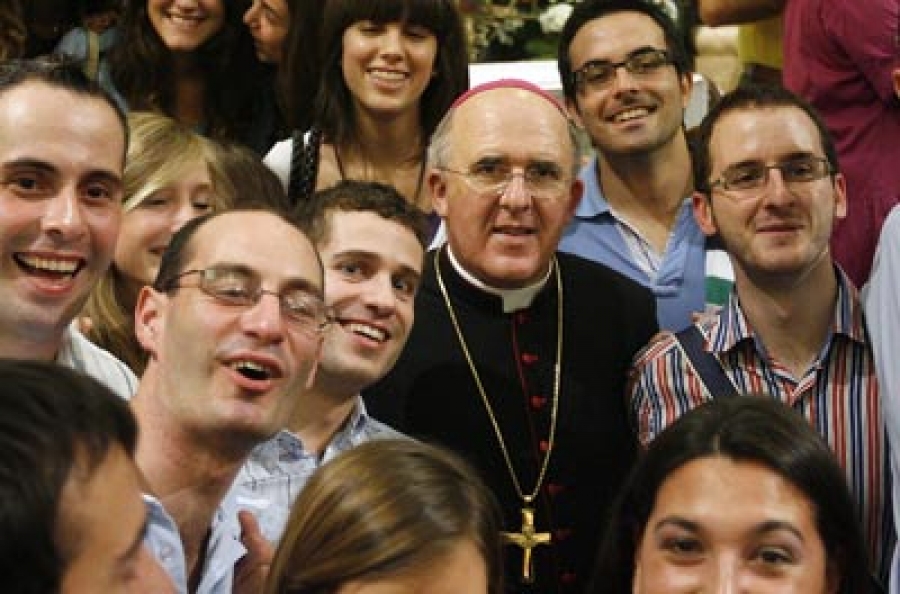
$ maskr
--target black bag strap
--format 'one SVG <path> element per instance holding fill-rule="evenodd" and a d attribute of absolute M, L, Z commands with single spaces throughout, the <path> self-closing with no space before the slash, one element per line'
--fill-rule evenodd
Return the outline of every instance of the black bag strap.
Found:
<path fill-rule="evenodd" d="M 295 206 L 304 201 L 315 191 L 322 134 L 318 129 L 314 128 L 306 132 L 296 129 L 292 135 L 292 146 L 288 185 L 288 197 L 290 204 Z"/>
<path fill-rule="evenodd" d="M 697 326 L 693 324 L 683 330 L 675 333 L 675 337 L 700 379 L 706 387 L 708 393 L 713 397 L 735 396 L 739 393 L 725 373 L 716 357 L 703 348 L 705 337 Z"/>

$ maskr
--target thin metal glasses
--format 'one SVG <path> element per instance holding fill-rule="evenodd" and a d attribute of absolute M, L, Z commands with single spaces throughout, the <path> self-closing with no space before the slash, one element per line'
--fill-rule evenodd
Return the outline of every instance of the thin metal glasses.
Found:
<path fill-rule="evenodd" d="M 577 89 L 590 88 L 596 90 L 601 90 L 607 88 L 615 78 L 617 69 L 623 67 L 632 75 L 638 77 L 648 77 L 654 74 L 663 67 L 674 63 L 668 51 L 659 49 L 645 48 L 633 53 L 621 62 L 613 62 L 598 60 L 589 61 L 571 75 Z"/>
<path fill-rule="evenodd" d="M 527 164 L 522 170 L 516 170 L 511 164 L 501 161 L 480 161 L 471 166 L 468 171 L 461 171 L 446 167 L 435 167 L 439 170 L 461 176 L 477 192 L 482 195 L 501 196 L 515 177 L 521 177 L 527 192 L 535 199 L 551 201 L 561 199 L 567 196 L 571 181 L 560 166 L 550 162 L 535 162 Z"/>
<path fill-rule="evenodd" d="M 784 183 L 790 186 L 797 184 L 803 184 L 821 179 L 832 173 L 831 165 L 826 158 L 810 155 L 803 155 L 769 165 L 758 161 L 740 163 L 729 167 L 724 170 L 719 178 L 711 182 L 709 186 L 711 190 L 718 187 L 731 192 L 738 197 L 755 195 L 769 184 L 769 172 L 773 169 L 779 170 Z"/>
<path fill-rule="evenodd" d="M 189 270 L 176 275 L 162 285 L 166 291 L 178 288 L 197 288 L 222 305 L 248 308 L 258 304 L 264 294 L 274 295 L 278 299 L 282 315 L 298 329 L 309 335 L 318 335 L 331 323 L 329 310 L 320 297 L 312 293 L 306 287 L 289 287 L 280 292 L 266 290 L 261 287 L 262 279 L 256 274 L 240 267 L 226 266 L 215 266 L 210 268 Z M 198 275 L 199 281 L 196 286 L 179 284 L 180 280 L 189 275 Z"/>

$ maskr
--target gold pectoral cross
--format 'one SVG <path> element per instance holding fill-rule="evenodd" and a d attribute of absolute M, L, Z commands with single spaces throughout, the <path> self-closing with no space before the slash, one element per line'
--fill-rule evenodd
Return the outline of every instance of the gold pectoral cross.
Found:
<path fill-rule="evenodd" d="M 548 532 L 539 533 L 535 531 L 534 522 L 534 510 L 529 507 L 522 507 L 522 525 L 520 533 L 508 532 L 501 532 L 503 539 L 506 544 L 512 544 L 521 548 L 523 552 L 522 583 L 526 584 L 530 584 L 534 582 L 534 578 L 532 564 L 532 549 L 543 544 L 550 544 L 552 535 Z"/>

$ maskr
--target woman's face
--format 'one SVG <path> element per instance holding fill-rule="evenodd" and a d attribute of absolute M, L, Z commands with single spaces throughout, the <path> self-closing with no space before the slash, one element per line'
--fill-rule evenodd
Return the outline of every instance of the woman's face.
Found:
<path fill-rule="evenodd" d="M 672 472 L 659 489 L 654 507 L 638 543 L 632 590 L 634 594 L 659 594 L 732 592 L 746 594 L 834 594 L 840 581 L 829 572 L 825 549 L 816 526 L 814 505 L 802 492 L 769 468 L 753 462 L 735 461 L 722 457 L 710 457 L 692 461 Z"/>
<path fill-rule="evenodd" d="M 391 114 L 418 109 L 420 99 L 432 78 L 437 50 L 437 39 L 431 31 L 421 26 L 395 22 L 381 24 L 370 21 L 357 21 L 345 30 L 342 40 L 342 73 L 358 109 Z"/>
<path fill-rule="evenodd" d="M 173 234 L 188 221 L 211 211 L 216 201 L 212 182 L 206 164 L 201 161 L 185 168 L 177 177 L 178 181 L 162 188 L 149 196 L 124 214 L 114 256 L 114 263 L 118 271 L 128 280 L 138 285 L 150 284 L 155 279 L 162 255 Z"/>
<path fill-rule="evenodd" d="M 343 584 L 335 594 L 487 594 L 487 572 L 484 560 L 476 546 L 468 541 L 461 541 L 446 556 L 423 568 L 419 568 L 401 575 L 372 580 L 358 580 Z"/>
<path fill-rule="evenodd" d="M 223 0 L 147 0 L 148 17 L 153 27 L 167 48 L 173 52 L 194 52 L 223 28 L 225 14 Z"/>
<path fill-rule="evenodd" d="M 284 43 L 288 33 L 290 24 L 290 11 L 286 0 L 253 0 L 251 7 L 244 14 L 243 21 L 248 27 L 254 39 L 256 53 L 259 60 L 268 63 L 279 64 L 283 61 Z"/>

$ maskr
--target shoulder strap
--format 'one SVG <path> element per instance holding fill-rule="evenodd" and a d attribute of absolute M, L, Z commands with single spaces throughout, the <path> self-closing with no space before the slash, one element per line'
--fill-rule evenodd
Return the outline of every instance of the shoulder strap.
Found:
<path fill-rule="evenodd" d="M 321 141 L 321 132 L 314 128 L 306 132 L 295 130 L 292 135 L 292 145 L 288 187 L 288 197 L 291 204 L 295 206 L 307 199 L 315 191 L 319 159 L 319 153 Z"/>
<path fill-rule="evenodd" d="M 711 396 L 715 397 L 734 396 L 738 393 L 731 381 L 727 376 L 716 358 L 703 348 L 705 338 L 697 326 L 693 324 L 683 330 L 674 334 L 679 344 Z"/>

